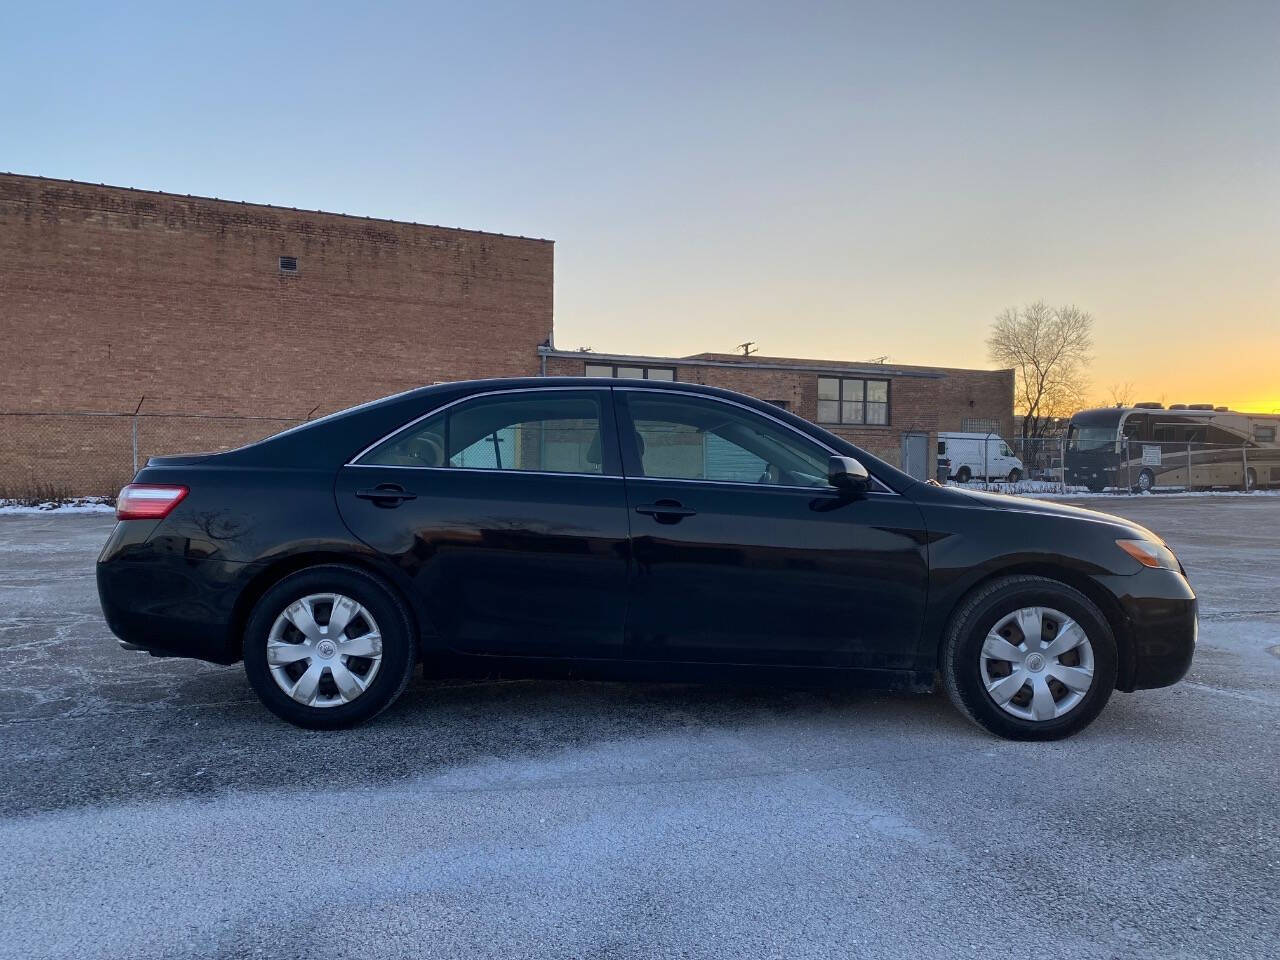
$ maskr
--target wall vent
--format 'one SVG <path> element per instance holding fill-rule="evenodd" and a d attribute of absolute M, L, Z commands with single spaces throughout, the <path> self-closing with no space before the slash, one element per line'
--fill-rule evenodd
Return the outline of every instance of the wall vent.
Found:
<path fill-rule="evenodd" d="M 283 273 L 294 273 L 298 272 L 298 260 L 296 256 L 279 256 L 279 270 Z"/>

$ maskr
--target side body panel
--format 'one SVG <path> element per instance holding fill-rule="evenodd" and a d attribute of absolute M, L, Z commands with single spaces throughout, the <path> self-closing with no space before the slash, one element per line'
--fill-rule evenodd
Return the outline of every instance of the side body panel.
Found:
<path fill-rule="evenodd" d="M 262 572 L 304 557 L 312 561 L 358 558 L 367 565 L 378 562 L 370 550 L 351 535 L 339 518 L 334 503 L 330 470 L 227 466 L 217 457 L 192 466 L 150 466 L 139 473 L 139 482 L 185 484 L 191 491 L 165 521 L 127 521 L 117 524 L 98 558 L 97 577 L 105 616 L 115 635 L 158 652 L 233 663 L 240 655 L 236 621 L 248 589 Z"/>
<path fill-rule="evenodd" d="M 434 645 L 462 654 L 609 657 L 619 655 L 625 614 L 629 548 L 624 486 L 621 477 L 539 474 L 484 470 L 440 469 L 344 466 L 337 478 L 336 494 L 345 523 L 366 544 L 402 572 L 426 614 L 424 628 Z M 356 496 L 358 491 L 391 483 L 415 494 L 417 498 L 390 509 Z"/>
<path fill-rule="evenodd" d="M 636 658 L 915 670 L 928 590 L 928 561 L 919 510 L 911 500 L 895 494 L 873 494 L 862 500 L 845 500 L 831 492 L 629 478 L 629 495 L 634 504 L 673 500 L 697 512 L 671 524 L 647 515 L 632 516 L 634 575 L 626 644 Z"/>

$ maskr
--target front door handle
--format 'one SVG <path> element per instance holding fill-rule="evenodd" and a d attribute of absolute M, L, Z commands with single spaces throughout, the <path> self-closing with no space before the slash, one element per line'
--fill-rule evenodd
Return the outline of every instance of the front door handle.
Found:
<path fill-rule="evenodd" d="M 654 503 L 635 507 L 635 511 L 640 514 L 652 516 L 660 523 L 673 524 L 686 517 L 695 516 L 697 511 L 682 505 L 678 500 L 664 499 Z"/>
<path fill-rule="evenodd" d="M 398 506 L 403 502 L 416 499 L 416 494 L 408 491 L 397 484 L 381 484 L 372 489 L 356 490 L 355 497 L 372 501 L 376 507 L 393 508 Z"/>

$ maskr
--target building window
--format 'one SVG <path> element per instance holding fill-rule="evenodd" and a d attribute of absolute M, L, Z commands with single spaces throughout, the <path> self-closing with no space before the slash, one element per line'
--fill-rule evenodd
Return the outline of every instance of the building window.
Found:
<path fill-rule="evenodd" d="M 1000 428 L 998 422 L 994 420 L 982 418 L 963 418 L 961 432 L 978 433 L 999 433 Z"/>
<path fill-rule="evenodd" d="M 630 365 L 586 363 L 584 373 L 588 377 L 597 377 L 667 381 L 675 381 L 675 369 L 670 367 L 654 367 Z"/>
<path fill-rule="evenodd" d="M 884 425 L 888 424 L 888 381 L 852 378 L 818 377 L 818 421 L 828 423 Z"/>

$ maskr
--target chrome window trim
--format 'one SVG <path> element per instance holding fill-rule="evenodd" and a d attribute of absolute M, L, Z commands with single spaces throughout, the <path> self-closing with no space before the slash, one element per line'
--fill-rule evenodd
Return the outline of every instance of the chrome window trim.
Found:
<path fill-rule="evenodd" d="M 643 393 L 663 393 L 681 396 L 693 396 L 737 407 L 755 415 L 765 418 L 819 446 L 832 456 L 846 456 L 825 443 L 794 426 L 766 412 L 730 399 L 691 391 L 674 390 L 657 387 L 628 386 L 612 387 L 616 391 L 623 391 Z M 834 490 L 829 484 L 826 488 L 812 487 L 795 487 L 736 481 L 723 481 L 640 476 L 628 479 L 643 479 L 712 484 L 719 483 L 737 483 L 747 486 L 769 489 L 798 489 L 811 491 Z M 899 495 L 876 477 L 872 476 L 874 483 L 883 489 L 868 491 L 870 493 L 887 493 L 895 496 Z"/>
<path fill-rule="evenodd" d="M 822 487 L 775 484 L 764 484 L 747 481 L 715 480 L 638 476 L 626 476 L 626 481 L 661 483 L 682 483 L 712 486 L 726 485 L 748 487 L 756 490 L 802 492 L 811 495 L 829 494 L 834 495 L 838 494 L 838 489 L 828 484 Z M 867 495 L 887 496 L 900 496 L 895 492 L 888 489 L 867 490 Z"/>
<path fill-rule="evenodd" d="M 545 476 L 623 480 L 628 478 L 620 474 L 563 472 L 557 471 L 528 470 L 469 467 L 394 465 L 350 462 L 343 466 L 347 467 L 369 469 L 438 471 L 451 473 L 470 472 L 491 475 L 499 474 L 525 476 Z"/>
<path fill-rule="evenodd" d="M 555 391 L 564 392 L 590 392 L 595 393 L 608 392 L 611 388 L 596 386 L 570 387 L 566 386 L 546 386 L 544 387 L 516 387 L 471 393 L 434 408 L 397 428 L 365 448 L 349 460 L 344 466 L 375 466 L 411 469 L 430 469 L 453 470 L 472 469 L 486 472 L 533 473 L 542 471 L 530 471 L 508 470 L 497 471 L 484 468 L 439 467 L 419 467 L 379 464 L 362 464 L 358 462 L 372 450 L 425 420 L 463 402 L 489 396 L 522 393 Z M 621 474 L 562 474 L 546 471 L 555 475 L 602 476 L 621 476 Z"/>
<path fill-rule="evenodd" d="M 541 392 L 602 392 L 623 391 L 643 393 L 661 393 L 679 396 L 694 396 L 736 407 L 771 421 L 826 450 L 831 456 L 845 456 L 818 439 L 766 412 L 730 399 L 693 391 L 644 386 L 578 386 L 548 386 L 503 388 L 468 394 L 434 408 L 395 429 L 366 447 L 343 465 L 351 467 L 477 472 L 489 474 L 535 475 L 646 480 L 706 484 L 725 483 L 761 489 L 803 490 L 811 493 L 833 491 L 835 487 L 812 487 L 762 484 L 743 481 L 700 480 L 687 478 L 637 477 L 607 473 L 591 474 L 549 471 L 532 471 L 444 466 L 438 467 L 360 463 L 361 459 L 372 450 L 425 420 L 464 402 L 489 396 Z M 876 494 L 901 495 L 872 475 L 873 482 L 880 488 L 867 491 Z"/>
<path fill-rule="evenodd" d="M 594 474 L 580 473 L 468 467 L 443 467 L 347 463 L 347 467 L 370 469 L 436 471 L 453 473 L 462 472 L 471 472 L 489 475 L 522 475 L 622 480 L 640 482 L 701 484 L 711 486 L 726 485 L 747 487 L 759 490 L 801 492 L 811 495 L 837 493 L 836 488 L 829 485 L 821 487 L 775 484 L 761 484 L 748 481 L 714 480 L 636 476 L 627 476 L 615 474 Z M 871 490 L 867 495 L 898 495 L 890 490 Z"/>

